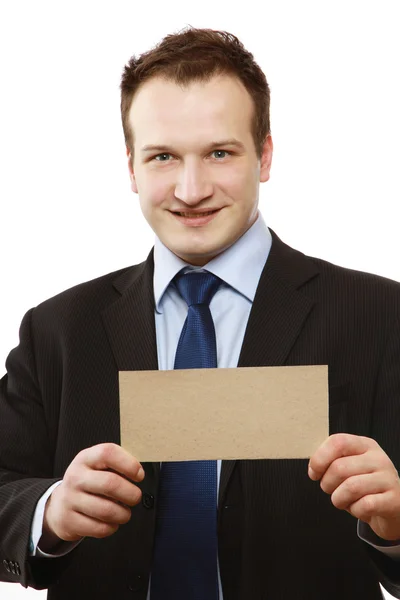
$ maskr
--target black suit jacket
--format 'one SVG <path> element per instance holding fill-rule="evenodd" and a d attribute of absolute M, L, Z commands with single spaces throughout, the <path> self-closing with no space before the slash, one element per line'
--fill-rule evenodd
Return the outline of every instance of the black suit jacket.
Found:
<path fill-rule="evenodd" d="M 118 370 L 157 370 L 153 283 L 153 251 L 145 262 L 69 289 L 29 311 L 22 320 L 19 346 L 10 353 L 0 389 L 0 579 L 38 588 L 49 587 L 49 599 L 146 599 L 157 505 L 158 464 L 146 464 L 142 503 L 133 509 L 131 521 L 105 540 L 87 538 L 67 556 L 53 559 L 31 558 L 28 551 L 31 524 L 37 500 L 52 483 L 61 478 L 78 451 L 101 442 L 120 442 Z M 330 432 L 347 432 L 376 438 L 398 467 L 400 463 L 400 284 L 377 276 L 344 269 L 289 248 L 273 233 L 272 247 L 256 293 L 240 355 L 239 366 L 298 365 L 329 364 Z M 337 510 L 315 482 L 307 477 L 307 460 L 223 461 L 219 495 L 218 520 L 220 570 L 225 600 L 331 600 L 380 599 L 379 578 L 393 595 L 400 597 L 400 565 L 363 543 L 356 534 L 356 520 L 346 512 Z"/>

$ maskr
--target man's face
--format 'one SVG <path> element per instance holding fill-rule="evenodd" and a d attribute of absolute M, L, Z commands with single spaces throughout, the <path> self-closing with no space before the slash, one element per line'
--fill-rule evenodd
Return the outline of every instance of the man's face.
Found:
<path fill-rule="evenodd" d="M 268 181 L 272 156 L 272 140 L 270 136 L 266 139 L 261 161 L 257 159 L 251 128 L 253 101 L 239 79 L 224 75 L 215 77 L 206 83 L 195 82 L 184 88 L 158 77 L 145 82 L 139 89 L 133 100 L 129 118 L 135 141 L 133 166 L 128 152 L 132 191 L 138 193 L 143 214 L 159 239 L 174 253 L 190 264 L 202 266 L 231 246 L 250 228 L 258 216 L 259 182 Z M 195 216 L 206 211 L 206 215 Z"/>

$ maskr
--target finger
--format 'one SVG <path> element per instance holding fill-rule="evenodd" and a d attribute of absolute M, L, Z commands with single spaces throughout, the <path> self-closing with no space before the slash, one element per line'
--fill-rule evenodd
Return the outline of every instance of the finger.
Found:
<path fill-rule="evenodd" d="M 104 522 L 93 518 L 75 511 L 71 513 L 68 525 L 64 530 L 60 532 L 59 537 L 66 541 L 76 541 L 77 537 L 85 537 L 104 538 L 110 536 L 118 530 L 119 525 Z"/>
<path fill-rule="evenodd" d="M 142 495 L 141 490 L 134 484 L 117 474 L 110 471 L 98 471 L 86 469 L 83 473 L 83 485 L 82 489 L 86 492 L 100 496 L 104 496 L 128 506 L 134 506 L 140 502 Z"/>
<path fill-rule="evenodd" d="M 96 445 L 81 452 L 76 458 L 90 468 L 97 470 L 102 470 L 111 469 L 131 480 L 139 482 L 143 480 L 144 476 L 144 471 L 139 461 L 119 445 L 111 443 L 105 443 Z"/>
<path fill-rule="evenodd" d="M 107 498 L 85 493 L 81 493 L 75 497 L 71 508 L 76 512 L 96 520 L 113 525 L 119 525 L 127 523 L 131 517 L 131 510 L 127 507 L 122 505 Z"/>
<path fill-rule="evenodd" d="M 309 464 L 309 475 L 311 479 L 316 480 L 320 479 L 333 461 L 341 457 L 362 454 L 372 448 L 377 446 L 376 442 L 370 438 L 348 434 L 334 434 L 325 440 L 310 459 Z"/>
<path fill-rule="evenodd" d="M 382 518 L 393 517 L 392 501 L 392 495 L 388 492 L 382 492 L 384 493 L 366 495 L 361 498 L 350 505 L 346 510 L 356 518 L 368 523 L 374 517 L 378 515 Z"/>
<path fill-rule="evenodd" d="M 365 496 L 369 496 L 386 492 L 390 487 L 390 479 L 386 473 L 382 472 L 376 472 L 374 473 L 355 476 L 347 479 L 332 493 L 331 500 L 334 506 L 339 509 L 346 510 L 353 504 Z"/>
<path fill-rule="evenodd" d="M 364 454 L 342 457 L 334 460 L 327 469 L 321 479 L 320 486 L 325 493 L 331 494 L 346 480 L 352 477 L 375 472 L 382 469 L 383 463 L 378 454 L 367 450 Z"/>

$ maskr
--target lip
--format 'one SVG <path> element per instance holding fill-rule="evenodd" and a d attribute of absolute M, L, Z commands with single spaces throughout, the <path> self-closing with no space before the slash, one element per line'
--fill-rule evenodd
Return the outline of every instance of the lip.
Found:
<path fill-rule="evenodd" d="M 184 225 L 193 227 L 197 227 L 208 224 L 211 221 L 218 215 L 221 209 L 217 209 L 212 214 L 202 217 L 201 216 L 192 218 L 190 217 L 185 217 L 181 216 L 176 213 L 172 213 L 175 218 Z"/>

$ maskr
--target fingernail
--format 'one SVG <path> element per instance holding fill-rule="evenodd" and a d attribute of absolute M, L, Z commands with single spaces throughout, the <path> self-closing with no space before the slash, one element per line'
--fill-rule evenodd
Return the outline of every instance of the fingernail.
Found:
<path fill-rule="evenodd" d="M 138 472 L 137 476 L 138 478 L 143 479 L 145 475 L 144 469 L 141 466 L 140 469 Z"/>

